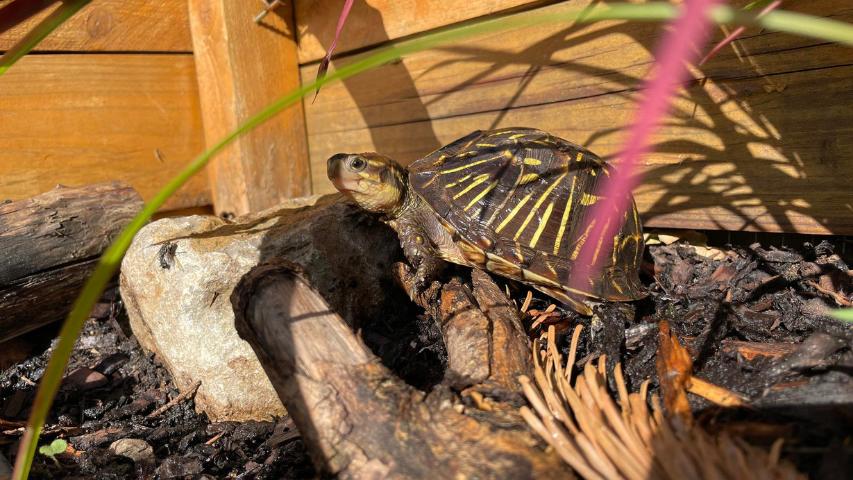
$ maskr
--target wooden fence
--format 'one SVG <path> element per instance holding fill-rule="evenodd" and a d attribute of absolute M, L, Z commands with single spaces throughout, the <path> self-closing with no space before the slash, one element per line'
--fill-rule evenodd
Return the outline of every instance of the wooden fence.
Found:
<path fill-rule="evenodd" d="M 110 179 L 127 180 L 147 198 L 203 148 L 252 113 L 296 85 L 313 79 L 320 59 L 331 39 L 341 0 L 300 0 L 279 8 L 258 26 L 251 21 L 262 5 L 249 0 L 95 0 L 0 80 L 0 198 L 23 198 L 62 184 L 76 185 Z M 590 25 L 550 25 L 489 35 L 414 55 L 349 80 L 325 87 L 313 104 L 310 99 L 229 149 L 202 178 L 194 179 L 166 208 L 179 209 L 215 204 L 216 211 L 240 213 L 273 205 L 284 197 L 333 191 L 325 176 L 325 158 L 340 151 L 379 151 L 407 163 L 473 130 L 507 126 L 527 126 L 545 129 L 609 157 L 618 149 L 661 33 L 659 24 L 607 22 Z M 694 80 L 681 92 L 670 117 L 655 139 L 657 151 L 647 159 L 645 181 L 635 194 L 647 226 L 853 235 L 853 107 L 853 49 L 810 39 L 752 29 L 704 66 L 690 68 Z M 338 64 L 369 53 L 389 41 L 489 15 L 527 15 L 536 8 L 555 13 L 588 5 L 591 1 L 358 0 L 353 9 L 337 51 Z M 853 23 L 853 8 L 843 0 L 786 1 L 785 8 Z M 37 18 L 11 20 L 3 11 L 16 2 L 0 1 L 0 50 L 8 48 Z"/>

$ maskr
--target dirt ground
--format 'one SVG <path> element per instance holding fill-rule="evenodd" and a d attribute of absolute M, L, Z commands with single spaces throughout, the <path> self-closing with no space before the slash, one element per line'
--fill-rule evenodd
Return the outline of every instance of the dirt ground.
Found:
<path fill-rule="evenodd" d="M 56 456 L 58 463 L 43 455 L 37 454 L 31 478 L 254 478 L 259 479 L 310 478 L 316 475 L 298 433 L 287 417 L 273 422 L 241 422 L 211 423 L 205 415 L 196 413 L 191 396 L 161 413 L 157 410 L 179 395 L 168 373 L 152 355 L 143 351 L 127 326 L 119 299 L 114 295 L 100 304 L 95 316 L 88 321 L 77 344 L 64 382 L 43 436 L 43 445 L 59 437 L 69 440 L 67 454 Z M 26 418 L 35 390 L 33 383 L 41 377 L 49 353 L 45 351 L 2 371 L 0 378 L 0 453 L 9 459 L 13 456 L 21 429 L 10 428 Z M 141 439 L 151 446 L 152 456 L 136 463 L 127 457 L 113 454 L 109 448 L 112 443 L 123 438 Z M 27 337 L 45 336 L 45 332 L 35 332 Z"/>
<path fill-rule="evenodd" d="M 602 304 L 592 318 L 581 318 L 560 309 L 543 317 L 551 301 L 546 297 L 534 294 L 526 317 L 533 336 L 553 323 L 566 350 L 571 327 L 579 321 L 585 325 L 576 364 L 606 353 L 609 366 L 621 361 L 629 388 L 635 390 L 649 377 L 656 387 L 657 322 L 666 319 L 679 340 L 690 351 L 695 375 L 749 398 L 749 409 L 726 409 L 691 395 L 693 413 L 708 430 L 729 432 L 755 444 L 768 446 L 778 437 L 784 438 L 783 456 L 812 478 L 853 478 L 853 326 L 829 318 L 826 312 L 853 301 L 853 278 L 837 242 L 804 243 L 792 249 L 747 244 L 719 249 L 695 248 L 681 241 L 648 246 L 642 275 L 651 295 L 632 304 Z M 297 430 L 287 417 L 273 422 L 214 423 L 195 411 L 191 395 L 180 400 L 168 373 L 152 355 L 142 351 L 128 328 L 120 299 L 114 290 L 105 296 L 78 342 L 63 386 L 43 435 L 43 445 L 56 438 L 68 439 L 68 450 L 52 459 L 38 453 L 31 478 L 312 478 L 316 475 Z M 0 456 L 12 460 L 48 354 L 56 326 L 31 333 L 0 348 Z M 406 327 L 367 322 L 362 336 L 390 367 L 412 384 L 425 389 L 440 380 L 445 359 L 444 346 L 432 319 L 415 313 Z M 120 439 L 139 439 L 130 448 L 142 452 L 136 461 L 109 448 Z M 515 286 L 509 290 L 521 307 L 528 290 Z"/>

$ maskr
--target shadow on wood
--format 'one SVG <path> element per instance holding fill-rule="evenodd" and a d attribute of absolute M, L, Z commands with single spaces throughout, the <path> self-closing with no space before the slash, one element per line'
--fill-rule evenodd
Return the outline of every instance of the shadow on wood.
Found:
<path fill-rule="evenodd" d="M 823 234 L 851 234 L 853 228 L 847 172 L 851 166 L 851 144 L 843 140 L 850 137 L 853 51 L 841 45 L 774 32 L 751 31 L 700 68 L 690 68 L 694 79 L 679 92 L 669 117 L 654 136 L 655 153 L 646 158 L 644 184 L 634 192 L 645 226 Z M 406 164 L 476 129 L 523 126 L 539 128 L 582 145 L 607 158 L 622 148 L 626 127 L 632 120 L 639 91 L 653 64 L 653 51 L 661 32 L 660 25 L 641 22 L 603 22 L 585 25 L 554 24 L 494 33 L 410 56 L 338 85 L 329 85 L 306 112 L 315 194 L 333 190 L 321 169 L 330 155 L 342 151 L 378 151 Z M 837 0 L 818 0 L 790 6 L 799 12 L 849 21 L 851 12 Z M 596 2 L 561 2 L 538 10 L 558 15 Z M 314 73 L 315 65 L 302 66 L 303 79 Z"/>

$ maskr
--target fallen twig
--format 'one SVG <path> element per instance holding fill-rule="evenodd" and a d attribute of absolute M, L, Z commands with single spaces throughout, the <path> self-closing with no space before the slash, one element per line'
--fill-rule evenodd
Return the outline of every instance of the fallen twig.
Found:
<path fill-rule="evenodd" d="M 160 415 L 182 401 L 191 396 L 197 391 L 201 384 L 201 381 L 199 380 L 192 385 L 189 389 L 181 393 L 173 399 L 167 403 L 157 409 L 146 416 L 146 419 L 150 419 Z"/>
<path fill-rule="evenodd" d="M 226 431 L 224 430 L 215 435 L 210 439 L 205 442 L 205 445 L 209 445 L 208 446 L 212 445 L 223 436 L 225 435 Z"/>

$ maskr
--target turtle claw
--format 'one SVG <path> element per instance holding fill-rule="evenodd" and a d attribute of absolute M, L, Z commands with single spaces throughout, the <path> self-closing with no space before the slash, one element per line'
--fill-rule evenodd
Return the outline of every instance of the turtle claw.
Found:
<path fill-rule="evenodd" d="M 437 295 L 441 287 L 441 283 L 430 278 L 422 272 L 420 268 L 417 271 L 413 269 L 409 265 L 402 262 L 398 262 L 394 264 L 395 277 L 400 285 L 406 292 L 409 297 L 413 302 L 426 309 L 430 307 Z"/>
<path fill-rule="evenodd" d="M 427 277 L 426 272 L 422 271 L 418 269 L 414 276 L 414 289 L 419 292 L 423 292 L 433 282 Z"/>

